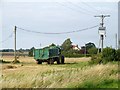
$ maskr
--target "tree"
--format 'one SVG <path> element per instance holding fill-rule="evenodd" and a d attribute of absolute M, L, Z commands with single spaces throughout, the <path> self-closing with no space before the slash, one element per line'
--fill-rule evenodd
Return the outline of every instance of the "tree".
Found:
<path fill-rule="evenodd" d="M 18 51 L 21 53 L 25 52 L 24 51 L 21 47 Z"/>
<path fill-rule="evenodd" d="M 53 46 L 57 46 L 53 43 L 50 45 L 49 46 L 49 47 Z"/>
<path fill-rule="evenodd" d="M 70 50 L 72 46 L 72 42 L 71 42 L 70 38 L 69 38 L 65 40 L 61 46 L 61 47 L 63 50 L 64 51 L 69 51 Z"/>
<path fill-rule="evenodd" d="M 29 56 L 32 57 L 33 57 L 33 52 L 35 48 L 33 46 L 29 51 Z"/>
<path fill-rule="evenodd" d="M 85 43 L 86 49 L 87 50 L 89 50 L 91 48 L 96 48 L 95 44 L 90 42 L 86 44 Z"/>

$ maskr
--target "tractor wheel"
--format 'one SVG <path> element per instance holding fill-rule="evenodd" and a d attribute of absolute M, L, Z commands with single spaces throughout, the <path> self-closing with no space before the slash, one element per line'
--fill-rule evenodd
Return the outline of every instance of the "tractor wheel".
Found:
<path fill-rule="evenodd" d="M 57 64 L 60 64 L 60 60 L 61 59 L 57 58 Z"/>
<path fill-rule="evenodd" d="M 62 54 L 61 59 L 61 64 L 64 64 L 64 60 L 65 62 L 64 57 Z"/>

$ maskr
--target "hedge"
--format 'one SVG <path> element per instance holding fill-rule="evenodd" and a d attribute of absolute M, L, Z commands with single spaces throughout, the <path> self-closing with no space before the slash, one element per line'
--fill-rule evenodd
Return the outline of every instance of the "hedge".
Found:
<path fill-rule="evenodd" d="M 92 57 L 90 63 L 91 64 L 101 64 L 101 63 L 105 64 L 109 62 L 116 61 L 120 61 L 120 49 L 116 50 L 112 48 L 108 47 L 107 47 L 103 49 L 102 53 L 96 55 L 92 55 Z"/>
<path fill-rule="evenodd" d="M 91 55 L 89 54 L 84 55 L 86 54 L 64 54 L 66 53 L 62 54 L 66 57 L 70 58 L 74 57 L 73 58 L 86 57 L 91 57 Z"/>

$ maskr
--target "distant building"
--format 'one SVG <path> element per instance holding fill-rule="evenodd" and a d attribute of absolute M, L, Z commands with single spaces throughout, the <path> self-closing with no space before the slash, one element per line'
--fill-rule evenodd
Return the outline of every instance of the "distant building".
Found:
<path fill-rule="evenodd" d="M 119 0 L 118 7 L 118 47 L 120 50 L 120 2 Z"/>
<path fill-rule="evenodd" d="M 77 46 L 79 45 L 72 45 L 72 49 L 75 50 L 79 50 L 81 49 Z"/>

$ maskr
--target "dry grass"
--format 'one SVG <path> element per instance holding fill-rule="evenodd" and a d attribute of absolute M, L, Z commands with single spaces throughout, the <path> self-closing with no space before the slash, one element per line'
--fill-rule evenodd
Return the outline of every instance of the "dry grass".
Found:
<path fill-rule="evenodd" d="M 30 63 L 34 63 L 35 61 L 33 57 L 20 57 L 17 59 L 21 62 L 24 62 L 27 63 L 25 62 Z M 12 62 L 14 59 L 14 57 L 12 56 L 7 56 L 0 58 L 6 61 Z"/>
<path fill-rule="evenodd" d="M 1 68 L 4 70 L 5 69 L 13 69 L 18 67 L 10 65 L 5 65 Z"/>
<path fill-rule="evenodd" d="M 90 58 L 83 57 L 81 58 L 65 58 L 65 62 L 67 63 L 80 62 L 80 61 L 84 62 L 85 60 L 85 62 L 90 60 L 92 58 L 88 57 Z M 18 59 L 20 62 L 24 62 L 25 64 L 25 62 L 30 63 L 35 63 L 35 61 L 33 57 L 21 57 Z M 6 56 L 1 58 L 4 60 L 7 61 L 13 61 L 14 59 L 14 57 L 12 56 Z"/>
<path fill-rule="evenodd" d="M 1 83 L 3 88 L 41 88 L 67 88 L 72 86 L 73 87 L 80 87 L 78 86 L 84 87 L 83 83 L 84 84 L 87 82 L 91 82 L 94 84 L 98 84 L 104 81 L 105 80 L 117 80 L 118 78 L 118 74 L 114 72 L 118 70 L 117 65 L 118 64 L 115 64 L 109 63 L 105 65 L 98 65 L 88 66 L 90 65 L 81 68 L 81 65 L 83 65 L 87 63 L 90 59 L 91 58 L 66 58 L 66 63 L 70 63 L 71 64 L 59 65 L 49 65 L 45 64 L 41 65 L 37 65 L 33 59 L 34 58 L 23 58 L 23 57 L 19 59 L 23 64 L 23 66 L 20 65 L 22 64 L 17 64 L 15 65 L 10 63 L 8 64 L 3 64 L 3 67 L 11 66 L 16 68 L 3 68 L 1 77 L 0 78 L 0 83 Z M 5 60 L 9 60 L 8 59 L 11 61 L 10 57 L 6 57 Z M 119 86 L 115 85 L 114 87 L 116 88 Z M 73 67 L 71 66 L 76 66 L 78 67 Z M 110 86 L 112 87 L 114 86 Z M 76 64 L 73 64 L 74 63 Z"/>

